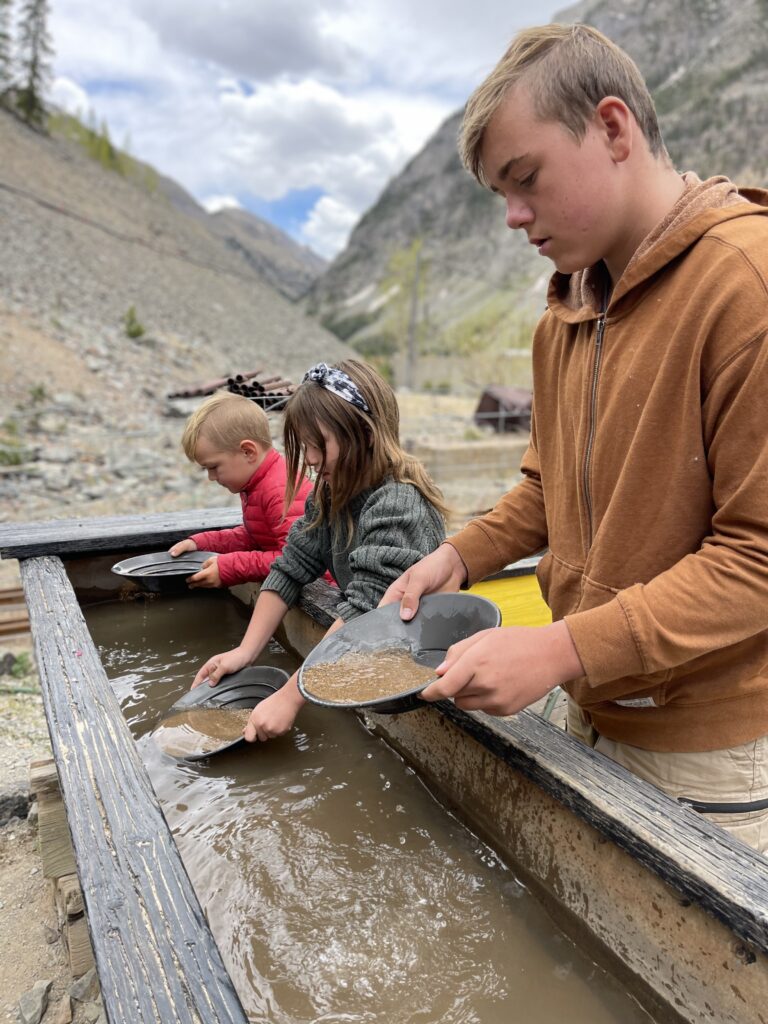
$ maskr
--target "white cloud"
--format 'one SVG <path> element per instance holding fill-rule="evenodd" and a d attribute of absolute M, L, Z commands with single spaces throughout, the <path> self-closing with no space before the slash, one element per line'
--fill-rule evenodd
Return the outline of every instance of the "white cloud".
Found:
<path fill-rule="evenodd" d="M 357 219 L 357 213 L 348 206 L 329 196 L 323 196 L 312 209 L 302 230 L 302 241 L 321 255 L 330 258 L 342 248 Z"/>
<path fill-rule="evenodd" d="M 201 204 L 206 211 L 212 214 L 228 209 L 242 209 L 242 205 L 236 197 L 228 195 L 212 195 L 201 199 Z"/>
<path fill-rule="evenodd" d="M 82 119 L 86 118 L 91 105 L 87 92 L 70 79 L 61 76 L 54 79 L 49 92 L 49 98 L 52 103 L 66 112 Z"/>
<path fill-rule="evenodd" d="M 469 17 L 465 0 L 368 0 L 181 0 L 127 0 L 107 6 L 100 0 L 58 0 L 52 7 L 51 26 L 56 54 L 57 93 L 70 108 L 84 99 L 109 126 L 113 139 L 131 138 L 131 151 L 175 179 L 197 197 L 249 196 L 266 202 L 284 199 L 295 191 L 318 190 L 323 194 L 299 229 L 289 225 L 299 239 L 329 255 L 342 245 L 352 225 L 500 56 L 507 39 L 520 24 L 531 21 L 529 5 L 517 0 L 475 0 Z M 556 6 L 545 1 L 534 14 L 544 21 Z"/>

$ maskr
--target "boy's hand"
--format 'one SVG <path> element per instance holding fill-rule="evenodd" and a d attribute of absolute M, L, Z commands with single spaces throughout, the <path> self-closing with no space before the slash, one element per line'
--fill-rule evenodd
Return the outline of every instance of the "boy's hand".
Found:
<path fill-rule="evenodd" d="M 436 670 L 440 678 L 425 689 L 419 696 L 428 701 L 454 697 L 456 706 L 465 710 L 481 710 L 492 715 L 511 715 L 540 699 L 556 686 L 585 674 L 565 621 L 558 621 L 550 626 L 538 627 L 506 627 L 484 630 L 450 647 L 445 660 Z"/>
<path fill-rule="evenodd" d="M 222 585 L 217 563 L 217 556 L 212 556 L 205 561 L 199 571 L 193 575 L 187 578 L 187 583 L 190 588 L 205 587 L 212 588 L 221 587 Z"/>
<path fill-rule="evenodd" d="M 467 569 L 455 548 L 444 542 L 434 551 L 416 563 L 391 584 L 379 603 L 380 607 L 400 600 L 400 614 L 402 619 L 407 621 L 413 618 L 417 611 L 420 597 L 426 594 L 458 591 L 467 578 Z"/>
<path fill-rule="evenodd" d="M 229 651 L 212 656 L 202 667 L 195 676 L 191 688 L 195 688 L 206 682 L 211 686 L 216 686 L 223 676 L 231 674 L 249 665 L 252 659 L 239 647 Z"/>
<path fill-rule="evenodd" d="M 291 729 L 298 713 L 305 702 L 299 693 L 297 684 L 298 674 L 295 674 L 276 692 L 261 702 L 253 709 L 244 730 L 244 737 L 248 742 L 263 741 L 285 734 Z"/>
<path fill-rule="evenodd" d="M 168 553 L 173 557 L 177 557 L 183 553 L 197 550 L 197 544 L 190 538 L 188 538 L 175 544 L 169 549 Z"/>

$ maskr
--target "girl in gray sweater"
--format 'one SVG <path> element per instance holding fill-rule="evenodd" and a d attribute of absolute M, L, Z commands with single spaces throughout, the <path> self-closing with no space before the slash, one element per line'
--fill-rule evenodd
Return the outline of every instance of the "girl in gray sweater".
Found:
<path fill-rule="evenodd" d="M 436 548 L 445 539 L 445 510 L 440 493 L 420 463 L 402 449 L 399 438 L 399 411 L 393 390 L 370 366 L 358 360 L 346 360 L 333 367 L 321 363 L 310 369 L 286 407 L 283 433 L 289 480 L 285 499 L 287 508 L 305 475 L 315 472 L 315 486 L 306 503 L 304 516 L 294 523 L 280 557 L 276 559 L 262 586 L 246 633 L 238 648 L 209 658 L 197 674 L 192 685 L 216 685 L 222 677 L 250 665 L 262 651 L 291 605 L 297 602 L 302 587 L 330 570 L 342 591 L 331 633 L 350 619 L 374 608 L 390 584 L 422 557 Z M 246 740 L 265 740 L 288 732 L 303 704 L 295 674 L 279 691 L 256 706 L 245 729 Z"/>

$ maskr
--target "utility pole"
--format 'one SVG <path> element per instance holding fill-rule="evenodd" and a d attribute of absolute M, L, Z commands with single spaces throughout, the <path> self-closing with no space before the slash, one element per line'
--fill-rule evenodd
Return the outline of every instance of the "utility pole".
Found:
<path fill-rule="evenodd" d="M 419 289 L 421 260 L 421 243 L 416 249 L 411 294 L 410 311 L 407 338 L 407 360 L 406 385 L 410 390 L 414 390 L 415 378 L 416 352 Z"/>

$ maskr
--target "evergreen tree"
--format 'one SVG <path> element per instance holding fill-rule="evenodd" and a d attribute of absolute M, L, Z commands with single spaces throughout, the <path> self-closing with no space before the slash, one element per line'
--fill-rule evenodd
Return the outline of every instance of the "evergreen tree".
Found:
<path fill-rule="evenodd" d="M 0 99 L 1 101 L 12 85 L 11 39 L 10 28 L 10 20 L 11 0 L 0 0 Z"/>
<path fill-rule="evenodd" d="M 43 102 L 44 89 L 50 74 L 50 59 L 53 52 L 47 26 L 49 10 L 49 0 L 24 0 L 20 17 L 18 46 L 19 50 L 20 82 L 17 98 L 17 105 L 23 117 L 28 123 L 38 126 L 44 125 L 45 109 Z"/>

